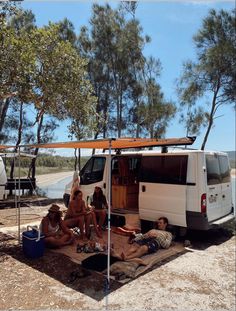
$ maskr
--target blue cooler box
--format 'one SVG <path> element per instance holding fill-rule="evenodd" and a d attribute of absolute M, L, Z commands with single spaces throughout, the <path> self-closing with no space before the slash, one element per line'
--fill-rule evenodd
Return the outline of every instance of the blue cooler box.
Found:
<path fill-rule="evenodd" d="M 22 237 L 23 251 L 24 255 L 28 258 L 38 258 L 44 255 L 44 236 L 41 234 L 39 229 L 35 227 L 33 227 L 27 226 L 27 231 L 25 231 L 22 233 Z M 31 230 L 29 229 L 32 228 Z"/>

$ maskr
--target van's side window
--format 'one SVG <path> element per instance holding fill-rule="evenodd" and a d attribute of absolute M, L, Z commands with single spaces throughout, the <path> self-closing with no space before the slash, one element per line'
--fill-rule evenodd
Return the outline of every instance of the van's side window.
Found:
<path fill-rule="evenodd" d="M 93 157 L 92 159 L 91 157 L 82 169 L 80 173 L 80 184 L 83 185 L 95 183 L 100 181 L 104 178 L 103 177 L 105 162 L 105 158 L 103 157 Z"/>
<path fill-rule="evenodd" d="M 145 182 L 154 183 L 177 184 L 186 184 L 187 169 L 188 155 L 177 155 L 173 156 L 171 155 L 167 156 L 146 156 L 142 158 L 141 170 L 140 181 Z"/>
<path fill-rule="evenodd" d="M 222 183 L 230 182 L 230 169 L 228 160 L 227 156 L 219 155 L 219 161 L 221 177 Z"/>
<path fill-rule="evenodd" d="M 221 179 L 219 162 L 218 159 L 217 155 L 206 155 L 206 160 L 207 178 L 207 183 L 208 185 L 212 185 L 221 183 Z"/>

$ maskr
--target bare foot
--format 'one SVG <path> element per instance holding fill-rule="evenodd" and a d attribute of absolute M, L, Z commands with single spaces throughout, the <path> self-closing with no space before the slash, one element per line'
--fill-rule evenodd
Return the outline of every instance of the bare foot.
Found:
<path fill-rule="evenodd" d="M 122 251 L 121 256 L 121 260 L 125 261 L 126 259 L 125 255 Z"/>
<path fill-rule="evenodd" d="M 140 265 L 147 266 L 147 262 L 146 264 L 141 258 L 131 258 L 133 259 L 128 259 L 125 261 L 130 262 L 134 262 L 139 264 Z"/>
<path fill-rule="evenodd" d="M 118 258 L 119 260 L 123 260 L 121 256 L 120 254 L 119 256 L 118 252 L 117 254 L 113 248 L 110 248 L 110 252 L 111 256 Z"/>
<path fill-rule="evenodd" d="M 71 238 L 65 242 L 65 245 L 68 245 L 73 244 L 74 240 L 74 238 Z"/>

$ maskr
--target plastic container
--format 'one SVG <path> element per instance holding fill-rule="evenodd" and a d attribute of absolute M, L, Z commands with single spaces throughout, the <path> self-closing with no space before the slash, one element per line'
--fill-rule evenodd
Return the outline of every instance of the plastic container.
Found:
<path fill-rule="evenodd" d="M 22 237 L 23 251 L 24 255 L 28 258 L 38 258 L 44 255 L 44 237 L 41 233 L 39 229 L 36 227 L 27 226 L 27 231 L 25 231 L 22 233 Z"/>

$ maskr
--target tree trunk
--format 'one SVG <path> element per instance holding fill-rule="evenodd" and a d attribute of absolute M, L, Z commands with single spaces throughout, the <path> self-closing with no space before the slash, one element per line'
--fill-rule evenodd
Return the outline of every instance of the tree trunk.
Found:
<path fill-rule="evenodd" d="M 204 150 L 205 148 L 206 143 L 211 129 L 213 124 L 213 120 L 216 109 L 216 99 L 219 88 L 219 86 L 216 91 L 215 90 L 214 95 L 212 101 L 212 106 L 209 119 L 209 122 L 206 133 L 204 137 L 203 142 L 201 148 L 201 150 Z"/>
<path fill-rule="evenodd" d="M 7 111 L 9 107 L 10 102 L 10 98 L 8 98 L 6 99 L 1 101 L 0 119 L 0 132 L 1 134 L 4 125 L 7 112 Z"/>
<path fill-rule="evenodd" d="M 139 109 L 139 100 L 138 98 L 134 101 L 136 101 L 136 105 L 137 113 L 136 111 L 137 115 L 136 118 L 137 118 L 136 133 L 136 138 L 139 138 L 140 136 L 141 127 L 140 124 Z"/>
<path fill-rule="evenodd" d="M 19 145 L 20 145 L 22 136 L 23 120 L 23 103 L 20 104 L 19 122 L 18 133 L 18 137 L 15 149 L 14 150 L 15 154 L 16 153 Z M 10 178 L 13 179 L 14 177 L 14 173 L 15 161 L 13 158 L 13 161 L 11 163 Z"/>
<path fill-rule="evenodd" d="M 39 149 L 40 148 L 35 148 L 34 153 L 34 154 L 36 157 L 32 159 L 31 164 L 29 170 L 28 176 L 30 177 L 30 174 L 32 178 L 35 178 L 36 172 L 36 161 Z M 41 142 L 41 133 L 43 122 L 44 113 L 40 114 L 38 126 L 37 131 L 37 144 L 40 144 Z"/>

